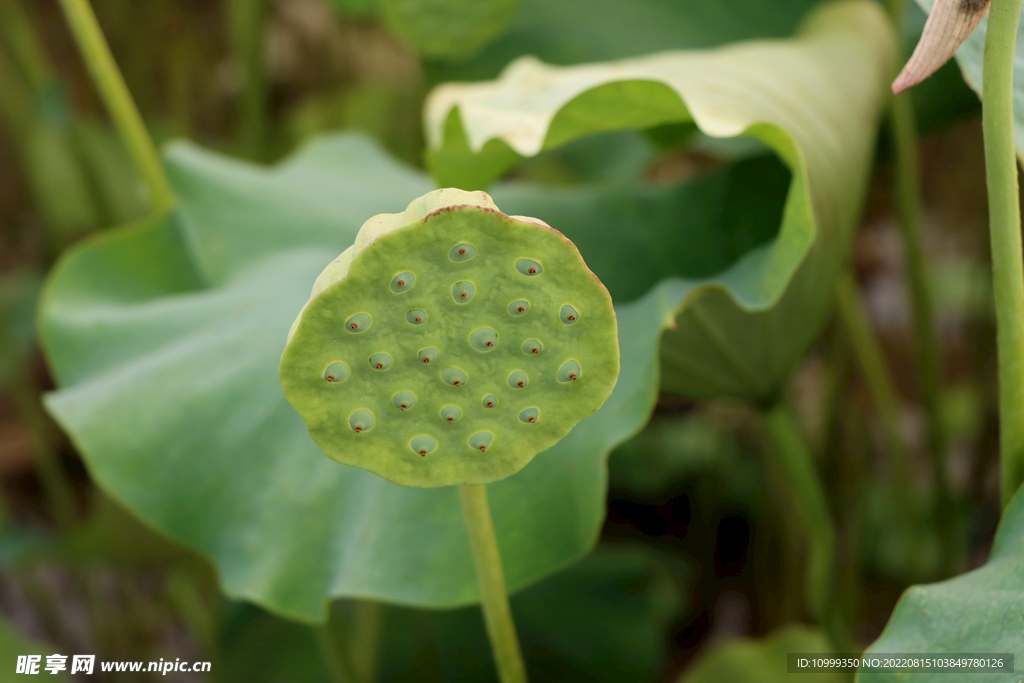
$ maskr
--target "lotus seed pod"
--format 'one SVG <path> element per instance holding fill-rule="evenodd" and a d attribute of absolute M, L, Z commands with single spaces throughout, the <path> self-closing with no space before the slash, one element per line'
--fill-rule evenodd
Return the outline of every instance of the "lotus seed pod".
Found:
<path fill-rule="evenodd" d="M 379 215 L 365 222 L 354 244 L 324 270 L 289 334 L 279 373 L 286 397 L 306 422 L 311 438 L 334 460 L 369 470 L 400 485 L 425 487 L 488 483 L 514 474 L 599 407 L 613 390 L 619 367 L 616 321 L 610 297 L 568 239 L 538 219 L 501 214 L 486 193 L 448 189 L 432 192 L 412 202 L 404 213 Z"/>

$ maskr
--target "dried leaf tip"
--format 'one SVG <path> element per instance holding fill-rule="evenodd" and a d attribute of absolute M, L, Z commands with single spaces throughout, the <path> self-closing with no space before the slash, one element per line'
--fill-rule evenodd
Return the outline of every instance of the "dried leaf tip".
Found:
<path fill-rule="evenodd" d="M 923 30 L 922 35 L 910 59 L 892 84 L 892 91 L 897 95 L 927 78 L 947 62 L 989 11 L 991 0 L 936 0 Z"/>

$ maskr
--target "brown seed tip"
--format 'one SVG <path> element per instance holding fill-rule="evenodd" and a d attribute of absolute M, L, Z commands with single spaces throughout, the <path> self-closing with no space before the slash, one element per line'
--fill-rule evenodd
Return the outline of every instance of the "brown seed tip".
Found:
<path fill-rule="evenodd" d="M 484 451 L 486 450 L 486 445 L 482 444 L 479 446 L 479 450 L 483 452 Z"/>
<path fill-rule="evenodd" d="M 569 321 L 574 321 L 576 318 L 576 316 L 570 314 L 570 315 L 566 316 Z"/>
<path fill-rule="evenodd" d="M 358 326 L 357 323 L 353 323 L 350 325 L 350 329 L 357 329 Z"/>
<path fill-rule="evenodd" d="M 448 423 L 452 423 L 454 422 L 454 418 L 450 417 L 448 417 L 447 420 Z"/>
<path fill-rule="evenodd" d="M 531 267 L 530 269 L 529 267 L 529 273 L 532 274 L 536 274 L 537 271 L 535 267 Z"/>
<path fill-rule="evenodd" d="M 526 309 L 522 306 L 518 306 L 520 307 L 517 307 L 518 312 L 524 312 L 525 310 Z"/>
<path fill-rule="evenodd" d="M 407 407 L 407 405 L 403 403 L 403 404 L 400 405 L 400 410 L 405 410 Z"/>
<path fill-rule="evenodd" d="M 404 280 L 398 280 L 396 284 L 400 287 L 405 285 Z"/>
<path fill-rule="evenodd" d="M 419 453 L 422 456 L 420 457 L 425 457 L 427 453 L 428 452 L 424 449 L 422 450 L 420 450 Z"/>
<path fill-rule="evenodd" d="M 533 354 L 537 354 L 539 353 L 539 349 L 537 348 L 533 348 L 532 351 Z"/>
<path fill-rule="evenodd" d="M 333 375 L 328 375 L 326 378 L 328 382 L 333 382 L 335 378 L 334 377 Z"/>
<path fill-rule="evenodd" d="M 536 418 L 532 416 L 531 415 L 528 419 L 528 420 L 530 423 L 534 423 L 536 422 Z"/>
<path fill-rule="evenodd" d="M 429 363 L 430 358 L 424 358 L 423 361 L 425 363 Z"/>
<path fill-rule="evenodd" d="M 357 433 L 361 432 L 362 428 L 361 426 L 356 426 L 353 430 Z"/>
<path fill-rule="evenodd" d="M 383 364 L 381 363 L 377 363 L 375 367 L 377 369 L 381 369 L 383 368 Z"/>
<path fill-rule="evenodd" d="M 454 386 L 460 386 L 460 381 L 458 380 L 456 380 L 453 382 Z"/>
<path fill-rule="evenodd" d="M 521 380 L 517 382 L 517 385 L 521 388 L 525 386 L 524 382 Z"/>
<path fill-rule="evenodd" d="M 463 291 L 460 295 L 461 298 L 464 298 L 468 295 L 464 292 Z"/>
<path fill-rule="evenodd" d="M 464 248 L 460 248 L 458 252 L 461 255 L 465 255 L 466 251 L 466 249 Z"/>
<path fill-rule="evenodd" d="M 575 374 L 570 374 L 569 376 L 570 380 L 575 380 L 577 379 L 577 375 Z"/>

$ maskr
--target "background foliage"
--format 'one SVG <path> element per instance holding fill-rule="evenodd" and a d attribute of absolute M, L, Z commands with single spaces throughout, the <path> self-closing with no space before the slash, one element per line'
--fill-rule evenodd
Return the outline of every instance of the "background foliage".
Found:
<path fill-rule="evenodd" d="M 167 147 L 167 168 L 182 203 L 172 216 L 150 216 L 147 193 L 91 87 L 55 3 L 0 0 L 0 469 L 4 522 L 0 543 L 0 606 L 16 638 L 31 637 L 57 652 L 95 651 L 105 659 L 211 658 L 214 681 L 492 680 L 478 608 L 425 611 L 472 603 L 476 590 L 454 492 L 407 491 L 324 459 L 282 397 L 274 373 L 285 333 L 316 275 L 373 212 L 396 211 L 431 187 L 421 116 L 428 91 L 443 82 L 493 78 L 522 54 L 569 65 L 794 34 L 812 0 L 514 2 L 430 3 L 460 19 L 438 31 L 423 3 L 382 0 L 192 3 L 94 3 L 103 28 L 155 138 L 190 138 Z M 777 652 L 830 647 L 814 623 L 802 593 L 807 549 L 755 406 L 720 397 L 723 381 L 702 392 L 689 380 L 657 384 L 658 334 L 687 290 L 665 277 L 714 278 L 760 246 L 794 234 L 785 199 L 808 173 L 812 201 L 844 203 L 826 280 L 837 277 L 844 246 L 898 392 L 895 418 L 909 454 L 905 481 L 895 469 L 883 425 L 841 326 L 830 320 L 830 285 L 808 280 L 818 303 L 807 321 L 795 310 L 777 332 L 789 359 L 724 393 L 760 399 L 785 396 L 810 444 L 836 526 L 839 606 L 859 647 L 879 637 L 903 588 L 984 566 L 976 573 L 908 593 L 875 650 L 918 647 L 904 636 L 923 627 L 905 615 L 927 596 L 936 642 L 963 650 L 975 646 L 940 632 L 949 621 L 939 606 L 1012 577 L 1019 500 L 1004 519 L 994 557 L 985 564 L 999 516 L 993 342 L 977 100 L 952 64 L 914 92 L 922 141 L 926 239 L 942 352 L 942 417 L 950 438 L 944 474 L 954 501 L 952 530 L 936 515 L 903 264 L 891 201 L 892 155 L 886 130 L 842 128 L 854 163 L 794 161 L 810 126 L 760 136 L 769 146 L 724 144 L 699 133 L 685 114 L 565 143 L 518 162 L 492 194 L 503 211 L 542 217 L 574 239 L 615 297 L 623 338 L 623 376 L 610 404 L 519 475 L 490 488 L 521 636 L 534 680 L 759 680 Z M 901 32 L 907 47 L 917 39 L 924 16 L 914 8 Z M 36 302 L 47 271 L 40 341 L 32 339 Z M 57 384 L 46 405 L 71 439 L 46 417 L 38 397 Z M 359 599 L 326 601 L 336 595 L 389 598 L 405 608 Z M 814 174 L 838 169 L 851 175 L 819 183 Z M 844 74 L 885 83 L 886 56 L 878 74 Z M 684 330 L 669 336 L 667 352 L 686 343 Z M 30 652 L 1 634 L 4 652 Z M 857 171 L 875 160 L 862 192 Z M 805 237 L 833 230 L 804 222 Z M 766 94 L 784 99 L 786 86 L 776 81 Z"/>

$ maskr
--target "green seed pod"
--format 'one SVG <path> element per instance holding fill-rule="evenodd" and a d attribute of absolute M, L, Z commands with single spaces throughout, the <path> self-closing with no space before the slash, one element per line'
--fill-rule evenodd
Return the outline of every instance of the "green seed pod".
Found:
<path fill-rule="evenodd" d="M 616 321 L 610 297 L 567 238 L 537 219 L 507 216 L 499 211 L 486 193 L 450 189 L 434 191 L 412 202 L 404 213 L 375 216 L 365 223 L 352 246 L 324 270 L 289 334 L 279 373 L 286 397 L 306 422 L 311 437 L 334 460 L 368 470 L 401 485 L 425 487 L 490 483 L 515 473 L 599 407 L 613 390 L 619 367 Z"/>

